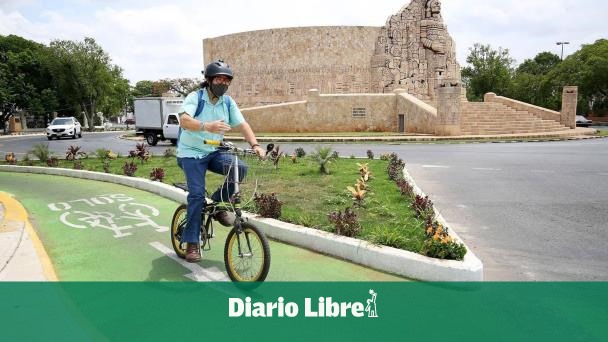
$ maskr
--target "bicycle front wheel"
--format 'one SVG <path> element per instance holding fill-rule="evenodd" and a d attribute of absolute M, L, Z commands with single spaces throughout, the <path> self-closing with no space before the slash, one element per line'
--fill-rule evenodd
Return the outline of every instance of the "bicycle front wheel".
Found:
<path fill-rule="evenodd" d="M 186 243 L 181 243 L 181 237 L 186 225 L 187 217 L 187 206 L 182 204 L 178 207 L 174 213 L 171 226 L 171 240 L 173 248 L 177 255 L 181 258 L 185 258 L 186 252 Z"/>
<path fill-rule="evenodd" d="M 259 282 L 264 281 L 268 273 L 270 265 L 270 250 L 267 238 L 260 229 L 248 222 L 242 222 L 242 230 L 239 234 L 234 227 L 229 233 L 226 240 L 224 252 L 224 259 L 227 272 L 231 280 L 237 282 Z"/>

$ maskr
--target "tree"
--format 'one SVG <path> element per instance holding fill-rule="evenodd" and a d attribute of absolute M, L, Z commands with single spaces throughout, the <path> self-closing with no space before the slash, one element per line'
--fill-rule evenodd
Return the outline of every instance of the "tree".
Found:
<path fill-rule="evenodd" d="M 153 95 L 153 81 L 146 80 L 142 80 L 142 81 L 137 82 L 135 86 L 132 88 L 131 93 L 134 97 L 148 97 Z"/>
<path fill-rule="evenodd" d="M 591 112 L 595 114 L 604 115 L 608 113 L 608 40 L 601 39 L 592 44 L 583 45 L 581 49 L 567 58 L 555 68 L 547 74 L 546 80 L 547 86 L 554 90 L 554 95 L 555 101 L 561 101 L 561 90 L 564 86 L 573 85 L 579 87 L 579 96 L 578 109 L 579 113 L 586 113 Z"/>
<path fill-rule="evenodd" d="M 561 62 L 560 57 L 550 52 L 542 52 L 532 59 L 526 59 L 523 63 L 519 65 L 512 80 L 511 87 L 508 93 L 508 96 L 521 101 L 556 110 L 559 110 L 560 103 L 556 102 L 555 91 L 547 82 L 547 74 L 557 67 Z"/>
<path fill-rule="evenodd" d="M 463 81 L 467 88 L 467 93 L 469 100 L 473 100 L 480 101 L 486 92 L 494 92 L 498 94 L 505 94 L 508 92 L 512 74 L 514 61 L 509 54 L 509 50 L 500 47 L 496 51 L 489 45 L 484 45 L 477 43 L 470 49 L 470 53 L 466 61 L 470 65 L 462 69 L 462 75 Z"/>
<path fill-rule="evenodd" d="M 124 105 L 128 90 L 128 82 L 122 78 L 122 69 L 112 64 L 109 56 L 92 38 L 86 37 L 83 42 L 65 41 L 58 40 L 51 42 L 50 46 L 53 56 L 52 72 L 57 82 L 59 90 L 66 96 L 66 100 L 76 109 L 76 115 L 82 110 L 90 125 L 94 125 L 95 115 L 99 110 L 116 111 Z"/>
<path fill-rule="evenodd" d="M 525 73 L 533 75 L 545 75 L 558 65 L 561 61 L 560 57 L 554 53 L 548 52 L 542 52 L 532 59 L 526 59 L 523 63 L 519 65 L 516 71 L 518 73 Z"/>
<path fill-rule="evenodd" d="M 0 128 L 4 128 L 4 122 L 18 110 L 24 110 L 33 115 L 48 115 L 55 109 L 59 102 L 57 93 L 54 88 L 53 81 L 49 67 L 48 48 L 41 44 L 13 35 L 5 36 L 0 36 L 0 112 Z"/>
<path fill-rule="evenodd" d="M 200 88 L 201 80 L 197 79 L 187 78 L 178 78 L 176 79 L 167 79 L 165 80 L 169 85 L 170 90 L 184 97 L 185 97 L 191 92 L 199 88 Z"/>

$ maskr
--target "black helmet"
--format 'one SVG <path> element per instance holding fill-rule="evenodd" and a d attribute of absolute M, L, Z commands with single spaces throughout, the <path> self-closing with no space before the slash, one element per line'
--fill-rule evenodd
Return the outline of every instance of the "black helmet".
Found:
<path fill-rule="evenodd" d="M 209 64 L 208 64 L 203 72 L 206 79 L 207 79 L 222 75 L 226 76 L 230 79 L 233 79 L 233 73 L 229 65 L 222 60 L 217 60 Z"/>

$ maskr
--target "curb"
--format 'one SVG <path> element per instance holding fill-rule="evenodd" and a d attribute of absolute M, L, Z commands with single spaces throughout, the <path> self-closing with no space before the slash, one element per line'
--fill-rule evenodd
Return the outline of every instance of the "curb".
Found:
<path fill-rule="evenodd" d="M 467 246 L 467 253 L 463 261 L 441 260 L 427 257 L 411 252 L 390 247 L 374 245 L 366 241 L 340 236 L 330 233 L 248 214 L 247 219 L 260 225 L 268 237 L 329 255 L 337 257 L 380 270 L 415 279 L 426 281 L 483 281 L 483 264 Z M 147 191 L 182 204 L 187 204 L 186 192 L 167 184 L 152 181 L 145 179 L 89 171 L 55 168 L 0 165 L 0 172 L 32 173 L 74 177 L 107 182 L 119 184 Z M 404 168 L 404 175 L 414 188 L 417 194 L 424 194 L 415 184 Z M 448 227 L 442 216 L 436 211 L 438 221 Z M 456 239 L 462 242 L 450 228 L 449 233 Z"/>

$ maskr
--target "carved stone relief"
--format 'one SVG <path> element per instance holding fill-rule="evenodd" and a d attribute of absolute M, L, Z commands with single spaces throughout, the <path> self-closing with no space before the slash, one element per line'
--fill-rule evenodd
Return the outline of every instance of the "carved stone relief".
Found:
<path fill-rule="evenodd" d="M 436 87 L 443 81 L 454 80 L 460 82 L 460 69 L 455 57 L 455 45 L 448 33 L 441 16 L 441 2 L 437 0 L 413 0 L 410 4 L 402 9 L 399 13 L 390 17 L 377 40 L 375 52 L 371 62 L 371 69 L 372 91 L 381 93 L 391 92 L 395 89 L 400 88 L 419 98 L 432 101 L 436 101 Z"/>

